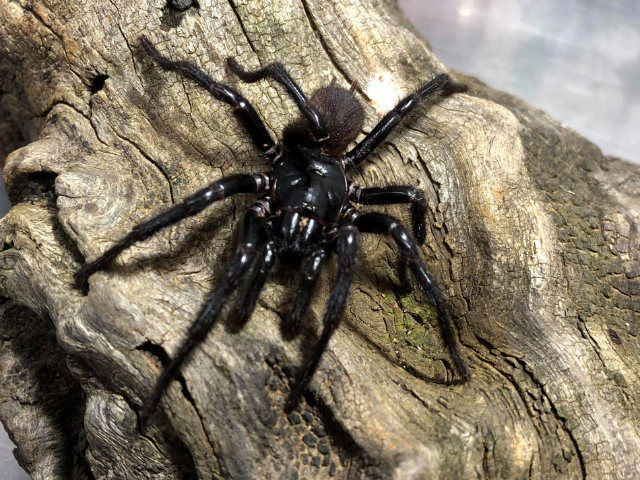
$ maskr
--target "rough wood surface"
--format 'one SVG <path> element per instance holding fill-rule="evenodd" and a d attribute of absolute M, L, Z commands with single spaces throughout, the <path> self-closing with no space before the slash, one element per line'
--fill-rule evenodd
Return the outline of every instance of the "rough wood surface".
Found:
<path fill-rule="evenodd" d="M 639 345 L 638 337 L 640 169 L 622 160 L 604 157 L 594 145 L 531 106 L 461 75 L 471 91 L 419 109 L 351 178 L 364 186 L 411 184 L 426 190 L 430 206 L 428 240 L 421 252 L 447 294 L 472 377 L 467 384 L 455 384 L 432 310 L 421 295 L 406 291 L 397 273 L 397 254 L 386 238 L 365 236 L 353 291 L 343 325 L 334 337 L 300 411 L 285 417 L 282 407 L 291 376 L 315 337 L 334 272 L 327 272 L 313 304 L 310 329 L 298 341 L 283 342 L 278 328 L 296 286 L 289 271 L 280 270 L 270 281 L 247 328 L 233 335 L 219 324 L 183 368 L 181 381 L 173 381 L 148 432 L 139 432 L 136 413 L 160 372 L 162 357 L 173 353 L 229 255 L 235 221 L 250 196 L 227 200 L 131 249 L 109 271 L 93 275 L 87 297 L 72 286 L 72 275 L 84 259 L 94 259 L 134 225 L 220 176 L 266 168 L 231 111 L 188 81 L 159 69 L 142 51 L 137 40 L 143 32 L 171 58 L 190 58 L 217 79 L 236 85 L 222 59 L 233 55 L 250 68 L 282 60 L 308 93 L 334 79 L 343 86 L 357 82 L 357 92 L 368 111 L 363 134 L 377 122 L 381 83 L 404 95 L 444 69 L 392 0 L 204 0 L 181 14 L 161 2 L 0 0 L 0 156 L 22 146 L 7 157 L 4 178 L 15 207 L 1 222 L 0 295 L 4 298 L 0 323 L 0 417 L 17 445 L 17 458 L 34 479 L 157 479 L 200 478 L 597 479 L 640 478 Z M 272 83 L 236 86 L 252 101 L 275 137 L 293 116 L 293 103 Z M 407 218 L 406 208 L 388 207 L 387 212 Z"/>

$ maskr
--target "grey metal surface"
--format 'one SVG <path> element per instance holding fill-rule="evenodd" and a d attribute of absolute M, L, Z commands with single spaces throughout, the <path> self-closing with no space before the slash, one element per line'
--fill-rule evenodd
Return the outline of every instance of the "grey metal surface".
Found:
<path fill-rule="evenodd" d="M 477 77 L 492 87 L 509 92 L 540 108 L 598 145 L 605 154 L 619 156 L 640 164 L 640 1 L 630 0 L 398 0 L 401 6 L 411 21 L 430 42 L 434 52 L 446 66 Z"/>
<path fill-rule="evenodd" d="M 605 154 L 618 155 L 640 164 L 640 1 L 631 0 L 398 0 L 413 24 L 428 38 L 436 55 L 449 67 L 476 76 L 491 86 L 514 94 L 539 107 L 599 145 Z M 0 428 L 0 480 L 25 480 L 30 478 L 17 464 L 11 453 L 13 447 L 4 431 Z M 9 205 L 3 187 L 0 193 L 0 215 L 5 215 Z"/>

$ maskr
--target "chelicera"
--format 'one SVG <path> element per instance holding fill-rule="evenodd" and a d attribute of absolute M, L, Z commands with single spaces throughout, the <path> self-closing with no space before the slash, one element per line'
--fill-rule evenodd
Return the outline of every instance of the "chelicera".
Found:
<path fill-rule="evenodd" d="M 235 254 L 215 287 L 209 294 L 178 351 L 165 367 L 144 407 L 141 418 L 144 422 L 155 408 L 165 388 L 189 354 L 206 336 L 220 315 L 222 308 L 236 290 L 241 288 L 236 305 L 231 311 L 229 321 L 232 329 L 242 329 L 254 310 L 257 300 L 270 272 L 279 261 L 301 271 L 302 279 L 294 298 L 290 316 L 283 326 L 285 336 L 291 338 L 299 333 L 320 273 L 333 253 L 337 254 L 338 273 L 322 321 L 322 333 L 287 400 L 286 409 L 294 408 L 308 385 L 331 338 L 341 321 L 357 261 L 359 237 L 361 233 L 388 234 L 394 241 L 404 262 L 429 301 L 437 310 L 445 343 L 457 372 L 462 379 L 469 378 L 469 372 L 460 355 L 447 309 L 446 298 L 420 257 L 418 245 L 425 241 L 426 202 L 422 192 L 411 186 L 395 186 L 362 188 L 347 180 L 347 172 L 362 163 L 368 156 L 417 105 L 436 92 L 447 95 L 467 90 L 464 85 L 455 82 L 446 74 L 441 74 L 401 100 L 355 147 L 345 153 L 348 144 L 354 140 L 364 124 L 364 110 L 352 91 L 331 84 L 318 90 L 308 99 L 281 64 L 275 63 L 254 72 L 245 71 L 233 58 L 226 60 L 230 70 L 245 82 L 252 83 L 269 77 L 282 87 L 298 106 L 300 117 L 284 129 L 281 146 L 273 140 L 252 105 L 233 88 L 215 81 L 192 63 L 167 59 L 145 36 L 140 38 L 145 51 L 164 69 L 175 71 L 197 83 L 218 100 L 229 104 L 271 167 L 266 172 L 234 175 L 217 180 L 173 207 L 134 227 L 131 232 L 97 259 L 86 265 L 74 275 L 76 283 L 84 288 L 93 273 L 107 268 L 119 253 L 168 226 L 199 213 L 208 206 L 229 196 L 242 193 L 258 194 L 258 199 L 244 213 L 238 224 Z M 354 204 L 384 205 L 410 203 L 413 237 L 398 219 L 379 213 L 360 213 Z"/>

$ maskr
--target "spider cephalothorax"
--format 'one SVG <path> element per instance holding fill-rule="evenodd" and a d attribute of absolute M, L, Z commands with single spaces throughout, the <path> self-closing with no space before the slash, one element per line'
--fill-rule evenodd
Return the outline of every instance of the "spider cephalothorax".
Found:
<path fill-rule="evenodd" d="M 237 193 L 257 193 L 260 197 L 243 215 L 237 228 L 237 244 L 234 257 L 205 302 L 179 350 L 163 371 L 141 415 L 143 422 L 154 409 L 168 383 L 190 352 L 209 332 L 231 294 L 243 284 L 237 304 L 230 313 L 230 324 L 233 329 L 241 329 L 252 313 L 263 285 L 278 260 L 302 271 L 302 279 L 294 299 L 291 313 L 283 328 L 286 338 L 298 334 L 315 285 L 326 262 L 333 252 L 337 253 L 338 273 L 323 320 L 323 331 L 287 402 L 287 409 L 295 406 L 313 375 L 333 333 L 340 324 L 357 260 L 358 240 L 360 232 L 391 235 L 396 244 L 404 262 L 429 300 L 437 309 L 445 341 L 458 374 L 465 380 L 470 374 L 458 351 L 446 306 L 446 298 L 420 258 L 417 244 L 425 241 L 426 203 L 422 192 L 410 186 L 361 188 L 347 180 L 346 172 L 363 161 L 420 102 L 438 91 L 448 94 L 464 91 L 466 86 L 452 82 L 448 75 L 441 74 L 400 101 L 360 143 L 345 153 L 348 144 L 354 140 L 363 125 L 364 110 L 352 91 L 331 84 L 316 91 L 309 100 L 280 63 L 274 63 L 258 71 L 246 72 L 233 58 L 227 61 L 229 68 L 246 83 L 271 78 L 281 85 L 299 107 L 301 117 L 283 130 L 283 148 L 274 142 L 252 105 L 231 87 L 216 82 L 192 63 L 165 58 L 147 38 L 141 37 L 141 43 L 145 50 L 164 69 L 176 71 L 199 84 L 217 99 L 230 105 L 272 168 L 264 173 L 233 175 L 216 181 L 188 197 L 180 204 L 138 225 L 116 245 L 76 273 L 76 283 L 85 288 L 90 274 L 107 267 L 120 252 L 160 230 L 200 211 L 215 202 Z M 412 224 L 415 240 L 398 219 L 379 213 L 360 213 L 353 204 L 374 205 L 411 203 Z"/>

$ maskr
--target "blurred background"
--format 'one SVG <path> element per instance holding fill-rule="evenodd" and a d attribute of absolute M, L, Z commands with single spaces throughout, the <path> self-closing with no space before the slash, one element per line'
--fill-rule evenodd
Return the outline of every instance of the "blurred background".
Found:
<path fill-rule="evenodd" d="M 619 156 L 640 164 L 640 0 L 398 0 L 408 18 L 429 41 L 434 52 L 446 66 L 477 77 L 492 87 L 511 93 L 540 108 L 598 145 L 605 154 Z M 0 428 L 0 480 L 26 480 L 30 477 L 18 466 L 11 453 L 13 447 L 4 431 Z M 2 184 L 0 188 L 0 217 L 8 211 L 9 204 Z"/>
<path fill-rule="evenodd" d="M 492 87 L 513 94 L 538 107 L 598 145 L 604 154 L 618 156 L 640 164 L 640 0 L 398 0 L 412 24 L 428 39 L 435 54 L 448 67 L 478 78 Z"/>

